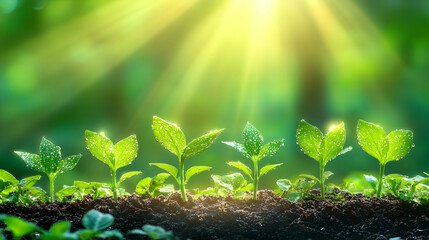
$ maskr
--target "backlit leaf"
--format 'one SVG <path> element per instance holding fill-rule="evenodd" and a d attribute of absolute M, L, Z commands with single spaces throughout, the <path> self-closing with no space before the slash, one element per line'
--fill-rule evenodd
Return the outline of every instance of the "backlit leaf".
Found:
<path fill-rule="evenodd" d="M 18 184 L 18 180 L 11 174 L 5 170 L 1 169 L 0 170 L 0 180 L 4 181 L 5 182 L 10 182 L 14 184 Z"/>
<path fill-rule="evenodd" d="M 242 163 L 238 161 L 239 162 L 227 162 L 227 164 L 234 167 L 239 169 L 249 176 L 253 181 L 252 172 L 252 170 L 248 167 Z"/>
<path fill-rule="evenodd" d="M 17 217 L 2 214 L 1 216 L 0 214 L 0 220 L 4 222 L 4 223 L 7 227 L 12 233 L 13 236 L 17 239 L 21 239 L 22 237 L 27 235 L 36 231 L 40 231 L 42 229 L 40 229 L 33 223 L 25 221 Z"/>
<path fill-rule="evenodd" d="M 368 175 L 364 175 L 364 176 L 366 180 L 375 191 L 377 189 L 378 181 L 376 177 Z"/>
<path fill-rule="evenodd" d="M 27 166 L 36 171 L 40 172 L 45 173 L 44 167 L 42 166 L 41 159 L 39 155 L 25 152 L 15 151 L 15 153 L 23 159 Z"/>
<path fill-rule="evenodd" d="M 62 173 L 68 172 L 69 171 L 73 169 L 77 164 L 81 158 L 83 156 L 80 154 L 76 155 L 73 155 L 66 158 L 61 161 L 62 163 L 58 169 Z"/>
<path fill-rule="evenodd" d="M 280 148 L 285 145 L 284 144 L 285 140 L 283 139 L 279 140 L 275 140 L 263 146 L 259 154 L 259 159 L 264 158 L 262 157 L 272 156 L 277 153 Z"/>
<path fill-rule="evenodd" d="M 36 176 L 32 176 L 22 179 L 21 181 L 20 179 L 20 184 L 23 185 L 25 185 L 27 187 L 32 187 L 35 183 L 41 179 L 41 175 L 34 175 Z"/>
<path fill-rule="evenodd" d="M 363 150 L 380 161 L 381 162 L 386 157 L 388 152 L 389 146 L 388 140 L 386 139 L 386 135 L 382 127 L 362 120 L 359 120 L 357 128 L 357 135 L 358 141 Z"/>
<path fill-rule="evenodd" d="M 182 161 L 196 155 L 206 150 L 211 146 L 218 136 L 224 129 L 220 129 L 222 130 L 215 130 L 208 133 L 198 138 L 193 140 L 187 145 L 183 151 L 182 157 Z"/>
<path fill-rule="evenodd" d="M 160 173 L 156 175 L 156 176 L 151 179 L 150 186 L 150 192 L 152 192 L 164 184 L 167 179 L 171 176 L 171 174 L 165 173 Z"/>
<path fill-rule="evenodd" d="M 252 125 L 248 122 L 247 123 L 243 132 L 244 146 L 245 148 L 247 153 L 252 156 L 257 156 L 259 153 L 262 147 L 263 141 L 263 137 L 257 129 Z"/>
<path fill-rule="evenodd" d="M 138 145 L 136 135 L 132 135 L 120 141 L 114 145 L 115 166 L 115 170 L 120 168 L 128 165 L 137 157 Z"/>
<path fill-rule="evenodd" d="M 273 170 L 277 167 L 283 164 L 284 163 L 279 163 L 281 164 L 277 164 L 269 165 L 265 166 L 260 169 L 260 173 L 259 177 L 260 177 L 272 170 Z"/>
<path fill-rule="evenodd" d="M 324 171 L 324 181 L 326 181 L 330 176 L 334 175 L 334 173 L 330 171 L 326 171 L 325 173 Z"/>
<path fill-rule="evenodd" d="M 120 177 L 120 178 L 118 182 L 118 186 L 120 184 L 127 179 L 134 176 L 143 173 L 140 171 L 133 171 L 125 173 Z"/>
<path fill-rule="evenodd" d="M 185 176 L 185 185 L 189 180 L 190 178 L 196 174 L 198 174 L 202 172 L 210 170 L 213 167 L 203 166 L 193 166 L 186 171 Z"/>
<path fill-rule="evenodd" d="M 149 195 L 150 193 L 149 189 L 151 184 L 151 180 L 153 180 L 149 177 L 147 177 L 138 182 L 138 183 L 136 187 L 136 194 L 139 195 Z"/>
<path fill-rule="evenodd" d="M 407 130 L 397 130 L 390 132 L 387 137 L 389 144 L 389 148 L 387 156 L 386 161 L 396 161 L 401 159 L 410 152 L 410 151 L 413 146 L 413 134 L 411 131 Z"/>
<path fill-rule="evenodd" d="M 290 180 L 286 179 L 280 179 L 276 181 L 276 183 L 282 191 L 287 192 L 288 192 L 292 185 L 292 182 Z"/>
<path fill-rule="evenodd" d="M 51 142 L 45 138 L 43 136 L 40 146 L 40 153 L 39 155 L 41 159 L 41 164 L 42 164 L 46 174 L 48 174 L 56 172 L 60 163 L 61 157 L 61 149 L 60 147 L 55 145 Z"/>
<path fill-rule="evenodd" d="M 153 165 L 158 167 L 166 171 L 172 175 L 176 180 L 177 181 L 178 181 L 177 176 L 178 172 L 177 168 L 171 165 L 162 163 L 149 163 L 149 165 Z"/>
<path fill-rule="evenodd" d="M 330 131 L 323 137 L 320 149 L 321 151 L 321 158 L 318 160 L 322 160 L 323 165 L 326 165 L 326 163 L 334 158 L 338 155 L 339 155 L 345 143 L 345 130 L 344 123 L 342 122 L 336 127 Z"/>
<path fill-rule="evenodd" d="M 110 139 L 105 136 L 104 133 L 99 134 L 88 130 L 86 130 L 85 135 L 86 145 L 87 147 L 90 151 L 92 155 L 109 166 L 111 168 L 115 167 L 114 166 L 114 146 Z"/>
<path fill-rule="evenodd" d="M 49 232 L 57 234 L 63 234 L 69 231 L 71 226 L 70 222 L 68 221 L 61 221 L 52 225 L 49 231 Z"/>
<path fill-rule="evenodd" d="M 299 176 L 313 180 L 316 182 L 320 183 L 320 180 L 316 177 L 312 175 L 304 174 L 300 174 Z"/>
<path fill-rule="evenodd" d="M 247 151 L 244 146 L 244 145 L 241 144 L 233 141 L 234 142 L 221 142 L 223 143 L 234 148 L 244 155 L 245 157 L 250 158 L 250 156 L 247 152 Z"/>
<path fill-rule="evenodd" d="M 175 124 L 166 121 L 154 115 L 153 119 L 153 123 L 152 127 L 154 135 L 158 142 L 165 148 L 176 155 L 181 157 L 182 152 L 186 145 L 186 139 L 184 134 L 180 128 Z"/>
<path fill-rule="evenodd" d="M 323 136 L 322 132 L 316 127 L 308 123 L 304 120 L 301 120 L 298 127 L 297 134 L 297 142 L 303 152 L 307 155 L 316 160 L 318 160 L 319 156 L 319 152 L 320 146 L 322 142 Z"/>
<path fill-rule="evenodd" d="M 236 191 L 241 188 L 245 186 L 247 183 L 247 182 L 241 173 L 234 173 L 232 174 L 222 176 L 218 175 L 213 175 L 211 176 L 214 181 L 221 186 L 231 191 Z"/>

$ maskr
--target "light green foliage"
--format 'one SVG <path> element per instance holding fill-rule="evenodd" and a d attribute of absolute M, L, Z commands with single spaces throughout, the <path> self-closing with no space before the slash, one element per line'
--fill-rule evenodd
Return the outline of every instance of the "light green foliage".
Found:
<path fill-rule="evenodd" d="M 105 238 L 112 239 L 110 238 L 120 239 L 124 239 L 124 238 L 121 232 L 117 230 L 105 230 L 109 227 L 114 223 L 114 217 L 110 214 L 105 214 L 100 212 L 96 210 L 91 210 L 83 216 L 82 220 L 82 224 L 86 229 L 80 229 L 75 232 L 79 237 L 79 238 L 84 240 L 88 239 Z"/>
<path fill-rule="evenodd" d="M 19 181 L 10 173 L 0 168 L 0 203 L 14 203 L 20 205 L 28 205 L 33 204 L 36 200 L 46 201 L 48 197 L 46 193 L 43 189 L 33 186 L 42 177 L 39 175 L 37 175 L 25 178 Z"/>
<path fill-rule="evenodd" d="M 211 176 L 214 181 L 216 185 L 215 191 L 218 195 L 222 196 L 226 196 L 227 194 L 231 194 L 234 196 L 232 197 L 240 198 L 245 197 L 245 192 L 247 191 L 251 191 L 253 187 L 253 185 L 251 184 L 247 184 L 247 182 L 241 173 L 234 173 L 232 174 L 222 176 L 218 175 L 213 175 Z"/>
<path fill-rule="evenodd" d="M 320 170 L 320 178 L 318 179 L 312 176 L 310 177 L 320 183 L 321 188 L 321 192 L 322 198 L 324 198 L 325 188 L 325 180 L 334 173 L 329 172 L 325 172 L 324 169 L 327 163 L 339 155 L 343 154 L 353 149 L 350 147 L 343 149 L 345 142 L 346 136 L 344 124 L 343 122 L 330 131 L 325 135 L 316 127 L 308 123 L 304 120 L 301 120 L 298 127 L 297 134 L 297 142 L 303 152 L 307 155 L 319 162 Z"/>
<path fill-rule="evenodd" d="M 276 181 L 277 185 L 280 189 L 280 195 L 285 197 L 291 201 L 295 202 L 299 202 L 303 199 L 307 198 L 309 195 L 310 191 L 316 183 L 316 180 L 309 179 L 303 178 L 298 178 L 297 180 L 293 182 L 287 179 L 280 179 Z"/>
<path fill-rule="evenodd" d="M 249 176 L 253 182 L 253 198 L 256 199 L 257 192 L 258 188 L 259 178 L 263 175 L 283 164 L 268 165 L 259 170 L 259 162 L 262 158 L 275 155 L 278 151 L 284 144 L 285 140 L 283 139 L 279 140 L 275 140 L 263 146 L 263 136 L 254 126 L 247 122 L 243 132 L 243 144 L 238 143 L 234 142 L 222 142 L 225 144 L 234 148 L 241 153 L 246 157 L 252 160 L 254 166 L 252 178 L 252 170 L 241 162 L 228 162 L 229 165 L 235 167 L 239 169 Z"/>
<path fill-rule="evenodd" d="M 164 185 L 165 181 L 170 177 L 170 173 L 161 173 L 156 175 L 156 176 L 152 178 L 148 177 L 143 179 L 137 184 L 136 189 L 136 194 L 139 195 L 148 195 L 154 197 L 161 195 L 167 195 L 174 191 L 174 186 L 170 184 Z"/>
<path fill-rule="evenodd" d="M 129 234 L 144 235 L 149 237 L 150 239 L 155 240 L 179 240 L 179 238 L 174 236 L 172 232 L 171 231 L 167 231 L 161 227 L 147 224 L 142 227 L 142 229 L 135 229 L 130 231 Z"/>
<path fill-rule="evenodd" d="M 397 130 L 393 131 L 387 135 L 381 126 L 361 120 L 358 121 L 357 132 L 358 141 L 363 150 L 378 160 L 380 164 L 380 174 L 378 179 L 377 192 L 377 197 L 381 197 L 385 166 L 388 162 L 400 160 L 406 155 L 407 155 L 413 146 L 413 133 L 408 130 Z"/>
<path fill-rule="evenodd" d="M 112 178 L 112 182 L 111 186 L 113 194 L 114 199 L 117 200 L 118 192 L 119 185 L 126 179 L 130 177 L 142 173 L 136 171 L 123 174 L 118 183 L 116 177 L 116 173 L 118 169 L 126 166 L 131 164 L 131 163 L 137 156 L 138 148 L 138 144 L 137 140 L 136 135 L 132 135 L 120 141 L 114 145 L 111 140 L 104 135 L 104 133 L 98 133 L 86 130 L 85 135 L 86 145 L 94 157 L 108 165 L 111 171 Z"/>
<path fill-rule="evenodd" d="M 80 181 L 74 181 L 73 186 L 64 186 L 61 190 L 56 193 L 56 195 L 60 200 L 65 201 L 72 200 L 83 199 L 85 195 L 90 194 L 94 197 L 92 198 L 95 199 L 106 196 L 112 195 L 111 187 L 108 184 L 96 182 L 89 182 L 91 183 Z"/>
<path fill-rule="evenodd" d="M 198 138 L 193 140 L 187 144 L 185 136 L 181 129 L 175 124 L 166 121 L 154 115 L 153 119 L 153 123 L 152 127 L 154 135 L 158 142 L 165 148 L 177 156 L 179 161 L 179 169 L 168 164 L 160 163 L 151 163 L 149 164 L 156 166 L 166 171 L 173 176 L 173 177 L 177 182 L 181 190 L 183 201 L 187 201 L 185 185 L 193 175 L 209 170 L 212 167 L 202 166 L 191 167 L 185 174 L 184 165 L 185 160 L 191 157 L 203 152 L 209 148 L 224 129 L 212 131 Z"/>
<path fill-rule="evenodd" d="M 23 152 L 15 151 L 15 153 L 21 157 L 26 163 L 29 167 L 36 171 L 44 173 L 48 176 L 50 183 L 50 201 L 52 202 L 54 199 L 54 182 L 56 178 L 59 174 L 67 172 L 73 169 L 77 164 L 81 157 L 81 154 L 70 156 L 64 159 L 61 159 L 61 148 L 55 145 L 43 137 L 40 146 L 39 154 L 34 154 Z"/>

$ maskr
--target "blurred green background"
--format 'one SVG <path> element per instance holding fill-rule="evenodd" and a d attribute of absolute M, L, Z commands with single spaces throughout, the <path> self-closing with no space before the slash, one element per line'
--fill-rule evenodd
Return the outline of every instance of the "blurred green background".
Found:
<path fill-rule="evenodd" d="M 216 143 L 207 151 L 187 161 L 186 165 L 209 165 L 215 167 L 208 173 L 202 173 L 189 181 L 188 188 L 202 188 L 213 184 L 209 174 L 226 174 L 235 171 L 225 163 L 238 160 L 248 163 L 239 153 L 224 145 L 220 141 L 242 141 L 241 132 L 248 120 L 263 133 L 266 141 L 285 138 L 286 144 L 277 155 L 263 160 L 261 164 L 285 163 L 280 168 L 262 179 L 260 188 L 272 188 L 278 178 L 296 178 L 301 173 L 318 174 L 318 163 L 300 152 L 295 136 L 299 120 L 304 119 L 326 131 L 334 124 L 344 120 L 347 132 L 346 146 L 353 146 L 353 151 L 331 161 L 326 168 L 336 174 L 328 181 L 340 183 L 343 177 L 354 171 L 370 173 L 378 171 L 378 161 L 362 151 L 356 141 L 356 125 L 359 118 L 382 125 L 387 132 L 397 129 L 411 129 L 414 133 L 415 148 L 403 160 L 387 164 L 386 173 L 400 173 L 413 176 L 429 170 L 429 56 L 429 2 L 400 0 L 381 1 L 323 0 L 229 0 L 208 1 L 200 0 L 169 1 L 165 0 L 0 0 L 0 167 L 20 178 L 34 174 L 13 151 L 18 150 L 36 153 L 43 135 L 61 147 L 64 156 L 82 152 L 83 156 L 76 169 L 57 178 L 57 186 L 73 184 L 73 180 L 92 181 L 110 181 L 109 168 L 93 157 L 85 147 L 84 130 L 103 131 L 115 142 L 134 133 L 139 137 L 139 155 L 132 165 L 118 171 L 141 170 L 146 178 L 160 172 L 156 167 L 150 167 L 148 162 L 163 162 L 177 165 L 176 158 L 157 143 L 151 131 L 152 116 L 156 115 L 180 125 L 189 140 L 217 128 L 226 128 Z M 125 185 L 131 192 L 139 179 L 135 177 Z M 47 187 L 45 176 L 41 186 Z"/>

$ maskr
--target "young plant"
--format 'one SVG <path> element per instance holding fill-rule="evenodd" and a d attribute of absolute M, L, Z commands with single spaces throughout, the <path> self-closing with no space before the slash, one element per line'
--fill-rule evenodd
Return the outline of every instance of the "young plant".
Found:
<path fill-rule="evenodd" d="M 15 153 L 21 157 L 25 161 L 27 166 L 28 166 L 34 170 L 44 173 L 48 176 L 50 184 L 50 201 L 53 202 L 54 200 L 54 183 L 56 178 L 59 174 L 67 172 L 71 170 L 76 166 L 82 155 L 81 154 L 70 156 L 64 159 L 61 159 L 61 148 L 55 145 L 43 137 L 40 145 L 40 149 L 39 154 L 35 154 L 24 152 L 15 151 Z"/>
<path fill-rule="evenodd" d="M 114 238 L 117 239 L 124 239 L 122 233 L 118 230 L 105 230 L 109 227 L 114 223 L 114 217 L 110 214 L 106 213 L 106 214 L 100 212 L 96 210 L 91 210 L 85 214 L 82 219 L 82 224 L 86 229 L 80 229 L 75 232 L 79 237 L 79 239 L 88 240 L 93 239 L 104 238 L 110 239 Z"/>
<path fill-rule="evenodd" d="M 38 199 L 44 201 L 48 198 L 46 193 L 43 189 L 32 186 L 42 177 L 39 175 L 37 175 L 25 178 L 18 181 L 13 175 L 6 171 L 0 168 L 0 192 L 1 202 L 14 203 L 20 205 L 27 205 L 32 204 Z"/>
<path fill-rule="evenodd" d="M 129 231 L 129 234 L 133 234 L 147 236 L 151 239 L 154 240 L 179 240 L 179 238 L 175 236 L 174 235 L 171 231 L 166 231 L 164 228 L 147 224 L 142 227 L 142 229 L 136 229 Z"/>
<path fill-rule="evenodd" d="M 116 173 L 118 169 L 126 166 L 131 164 L 132 161 L 137 157 L 138 145 L 136 135 L 132 135 L 120 141 L 114 145 L 111 140 L 104 135 L 104 133 L 98 133 L 86 130 L 85 134 L 87 147 L 90 151 L 94 157 L 108 165 L 111 171 L 112 181 L 111 187 L 113 194 L 114 200 L 116 201 L 118 197 L 118 189 L 120 184 L 125 180 L 131 177 L 143 173 L 140 171 L 133 171 L 125 173 L 121 176 L 117 183 Z"/>
<path fill-rule="evenodd" d="M 100 197 L 112 195 L 111 187 L 108 184 L 96 182 L 92 182 L 74 181 L 74 182 L 73 186 L 66 186 L 65 184 L 61 190 L 56 193 L 56 195 L 61 201 L 75 200 L 79 199 L 82 200 L 86 194 L 92 194 L 94 200 Z"/>
<path fill-rule="evenodd" d="M 252 161 L 254 166 L 253 171 L 253 178 L 252 175 L 252 171 L 249 167 L 244 164 L 240 162 L 228 162 L 229 165 L 235 167 L 239 169 L 249 176 L 253 182 L 253 199 L 256 199 L 257 195 L 258 185 L 260 177 L 284 163 L 269 165 L 262 167 L 259 171 L 259 162 L 262 158 L 275 155 L 278 151 L 284 144 L 285 140 L 283 139 L 270 142 L 263 146 L 263 137 L 259 131 L 252 125 L 248 121 L 243 132 L 243 144 L 235 142 L 222 142 L 225 144 L 234 148 Z"/>
<path fill-rule="evenodd" d="M 154 178 L 147 177 L 143 179 L 137 184 L 136 189 L 136 194 L 139 195 L 147 195 L 152 197 L 156 197 L 160 195 L 167 195 L 173 192 L 175 187 L 171 184 L 164 185 L 165 181 L 170 177 L 170 173 L 160 173 L 153 177 Z"/>
<path fill-rule="evenodd" d="M 329 171 L 325 172 L 325 167 L 328 162 L 338 156 L 351 150 L 353 148 L 350 147 L 343 149 L 345 142 L 346 136 L 344 124 L 343 122 L 330 131 L 325 135 L 316 127 L 311 125 L 304 120 L 301 120 L 298 127 L 297 134 L 297 142 L 301 149 L 305 154 L 319 162 L 320 170 L 320 178 L 309 175 L 300 175 L 312 179 L 319 183 L 321 188 L 321 197 L 325 199 L 325 182 L 333 173 Z"/>
<path fill-rule="evenodd" d="M 357 131 L 358 141 L 363 150 L 378 160 L 380 164 L 380 173 L 378 178 L 377 191 L 377 197 L 381 197 L 384 174 L 386 164 L 391 161 L 397 161 L 401 159 L 406 155 L 407 155 L 413 146 L 413 133 L 408 130 L 397 130 L 393 131 L 387 135 L 381 126 L 361 120 L 358 121 Z"/>
<path fill-rule="evenodd" d="M 245 194 L 246 191 L 250 191 L 254 188 L 252 184 L 247 184 L 247 182 L 241 173 L 235 173 L 231 174 L 222 176 L 218 175 L 213 175 L 211 176 L 214 181 L 216 185 L 216 189 L 215 191 L 219 194 L 224 196 L 231 193 L 234 198 L 242 198 L 246 195 Z"/>
<path fill-rule="evenodd" d="M 287 179 L 279 179 L 276 183 L 280 189 L 281 193 L 280 195 L 285 197 L 291 201 L 296 202 L 298 202 L 308 197 L 310 193 L 310 191 L 316 183 L 316 181 L 312 179 L 300 178 L 297 179 L 297 180 L 293 182 Z"/>
<path fill-rule="evenodd" d="M 203 152 L 209 148 L 224 129 L 216 130 L 210 132 L 198 138 L 193 140 L 187 144 L 185 136 L 181 129 L 175 124 L 166 121 L 154 115 L 152 128 L 154 135 L 158 142 L 165 148 L 177 156 L 179 161 L 179 169 L 171 165 L 162 163 L 150 163 L 150 164 L 158 167 L 168 172 L 177 182 L 180 188 L 183 200 L 183 201 L 187 201 L 186 194 L 185 185 L 193 175 L 212 169 L 211 167 L 205 166 L 195 166 L 190 168 L 185 172 L 185 160 L 191 157 Z"/>

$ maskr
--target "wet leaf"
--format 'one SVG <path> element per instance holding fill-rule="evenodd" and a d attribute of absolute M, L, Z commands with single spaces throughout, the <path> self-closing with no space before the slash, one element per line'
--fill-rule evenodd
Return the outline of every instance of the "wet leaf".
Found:
<path fill-rule="evenodd" d="M 375 191 L 377 189 L 378 181 L 376 177 L 368 175 L 364 175 L 364 176 L 366 180 Z"/>
<path fill-rule="evenodd" d="M 118 142 L 114 147 L 115 165 L 115 169 L 119 169 L 120 168 L 128 165 L 137 157 L 138 145 L 136 135 L 132 135 Z"/>
<path fill-rule="evenodd" d="M 178 172 L 177 168 L 171 165 L 162 163 L 149 163 L 149 165 L 153 165 L 158 167 L 166 171 L 172 175 L 176 180 L 177 181 L 178 181 L 177 176 Z"/>
<path fill-rule="evenodd" d="M 58 173 L 64 173 L 69 171 L 73 169 L 77 164 L 83 155 L 79 154 L 77 155 L 70 156 L 61 161 L 61 165 L 58 169 L 57 171 L 61 171 Z"/>
<path fill-rule="evenodd" d="M 202 172 L 210 170 L 213 167 L 203 166 L 193 166 L 186 171 L 185 176 L 185 185 L 188 182 L 191 177 Z"/>
<path fill-rule="evenodd" d="M 61 159 L 61 149 L 60 147 L 55 145 L 44 137 L 43 136 L 40 146 L 40 153 L 39 155 L 41 159 L 41 163 L 45 171 L 45 173 L 51 173 L 56 172 Z"/>
<path fill-rule="evenodd" d="M 326 181 L 330 176 L 334 175 L 334 173 L 330 171 L 326 171 L 325 173 L 324 171 L 324 181 Z"/>
<path fill-rule="evenodd" d="M 152 127 L 154 135 L 158 142 L 165 148 L 177 156 L 181 156 L 182 152 L 186 145 L 186 139 L 184 134 L 180 128 L 175 124 L 166 121 L 154 115 L 153 119 L 153 123 Z"/>
<path fill-rule="evenodd" d="M 322 132 L 316 127 L 308 123 L 304 120 L 301 120 L 298 127 L 297 134 L 297 142 L 303 152 L 307 155 L 316 160 L 318 160 L 320 152 L 319 153 L 320 146 L 322 142 L 323 136 Z"/>
<path fill-rule="evenodd" d="M 312 175 L 304 174 L 300 174 L 299 176 L 313 180 L 318 183 L 320 183 L 320 180 L 316 177 Z"/>
<path fill-rule="evenodd" d="M 257 156 L 259 153 L 262 147 L 263 141 L 263 137 L 257 129 L 252 125 L 248 122 L 247 123 L 243 133 L 244 145 L 247 153 L 252 156 Z"/>
<path fill-rule="evenodd" d="M 276 154 L 281 147 L 284 146 L 285 139 L 280 139 L 282 140 L 275 140 L 263 146 L 261 150 L 260 149 L 259 157 L 257 158 L 261 159 L 268 156 L 272 156 Z"/>
<path fill-rule="evenodd" d="M 387 139 L 389 143 L 389 148 L 387 156 L 386 161 L 396 161 L 401 159 L 410 152 L 410 151 L 413 146 L 413 134 L 411 131 L 407 130 L 395 130 L 388 134 Z"/>
<path fill-rule="evenodd" d="M 336 127 L 330 131 L 323 137 L 320 149 L 321 150 L 320 155 L 322 162 L 323 165 L 326 165 L 326 163 L 334 158 L 338 155 L 339 155 L 342 150 L 345 143 L 345 130 L 344 123 L 342 122 Z"/>
<path fill-rule="evenodd" d="M 248 167 L 242 163 L 238 161 L 239 162 L 227 162 L 227 164 L 234 167 L 239 169 L 249 176 L 253 181 L 252 172 L 252 170 Z"/>
<path fill-rule="evenodd" d="M 281 164 L 277 164 L 269 165 L 265 166 L 260 169 L 260 173 L 259 177 L 260 177 L 272 170 L 273 170 L 279 166 L 283 164 L 284 163 L 279 163 Z"/>
<path fill-rule="evenodd" d="M 241 144 L 234 141 L 232 142 L 221 142 L 223 143 L 234 148 L 244 155 L 245 157 L 250 158 L 249 152 L 248 154 L 247 151 L 244 146 L 244 145 Z"/>
<path fill-rule="evenodd" d="M 15 151 L 16 154 L 22 158 L 25 162 L 27 166 L 36 171 L 44 173 L 45 171 L 42 165 L 40 156 L 39 155 L 25 152 Z"/>
<path fill-rule="evenodd" d="M 388 140 L 386 139 L 386 135 L 382 127 L 378 125 L 374 124 L 361 120 L 359 120 L 357 128 L 357 135 L 358 141 L 363 150 L 380 161 L 381 163 L 386 156 L 388 152 L 389 146 Z"/>
<path fill-rule="evenodd" d="M 138 183 L 136 187 L 136 194 L 139 195 L 150 195 L 150 193 L 149 189 L 151 184 L 151 180 L 153 180 L 149 177 L 147 177 L 138 182 Z"/>
<path fill-rule="evenodd" d="M 216 183 L 232 192 L 238 191 L 242 187 L 246 186 L 247 182 L 241 173 L 234 173 L 232 174 L 222 176 L 218 175 L 213 175 L 211 176 L 212 178 L 215 182 Z"/>
<path fill-rule="evenodd" d="M 34 175 L 36 176 L 31 176 L 23 179 L 18 182 L 22 185 L 25 185 L 27 187 L 32 187 L 35 183 L 41 179 L 41 175 Z"/>
<path fill-rule="evenodd" d="M 99 134 L 88 130 L 86 130 L 85 133 L 86 146 L 94 157 L 108 165 L 111 168 L 115 167 L 114 166 L 114 146 L 110 139 L 105 136 L 104 133 Z"/>
<path fill-rule="evenodd" d="M 286 179 L 280 179 L 276 181 L 276 183 L 281 190 L 285 192 L 288 192 L 292 185 L 292 182 L 290 180 Z"/>
<path fill-rule="evenodd" d="M 185 148 L 182 155 L 182 161 L 198 154 L 206 150 L 211 146 L 218 136 L 224 129 L 220 129 L 222 130 L 215 130 L 208 133 L 198 138 L 191 141 Z"/>

